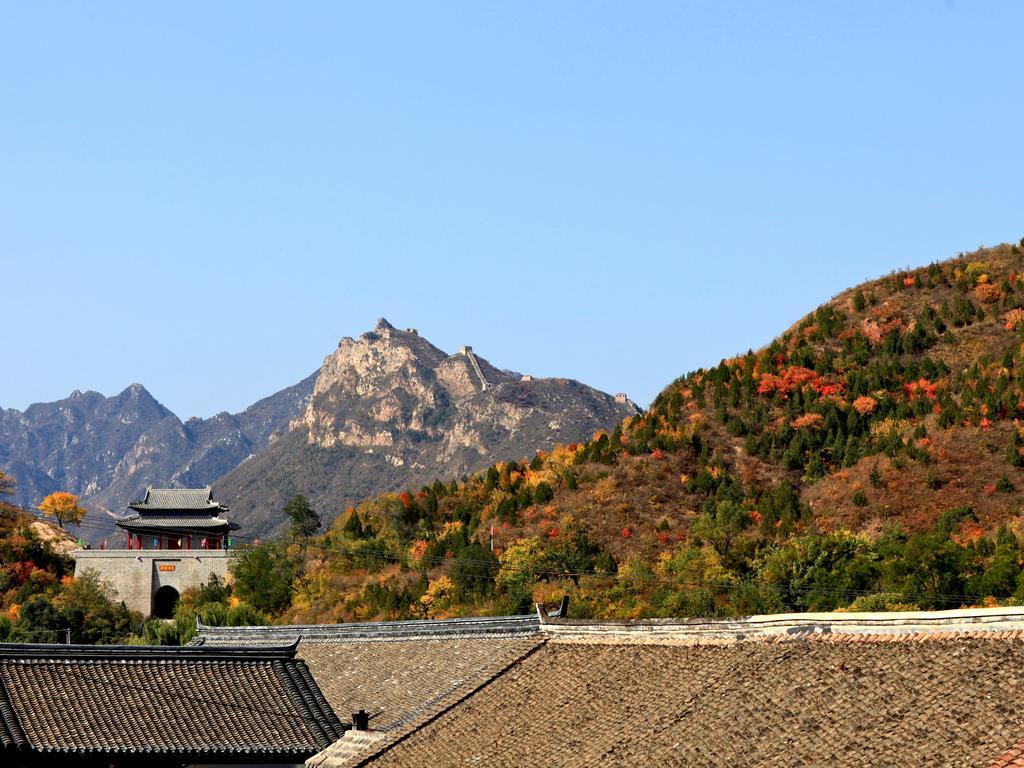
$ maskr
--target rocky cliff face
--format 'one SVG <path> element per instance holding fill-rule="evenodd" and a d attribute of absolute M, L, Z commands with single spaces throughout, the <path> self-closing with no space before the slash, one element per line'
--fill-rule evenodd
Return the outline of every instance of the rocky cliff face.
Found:
<path fill-rule="evenodd" d="M 411 330 L 398 330 L 382 319 L 373 330 L 355 339 L 347 338 L 325 359 L 304 412 L 290 424 L 290 433 L 216 483 L 216 496 L 237 511 L 248 532 L 268 533 L 280 527 L 280 509 L 293 493 L 305 493 L 328 519 L 335 516 L 349 504 L 374 493 L 468 473 L 502 459 L 523 457 L 560 442 L 565 443 L 588 439 L 596 430 L 610 428 L 637 411 L 636 406 L 569 379 L 536 379 L 496 368 L 467 348 L 451 356 Z"/>
<path fill-rule="evenodd" d="M 110 520 L 104 509 L 121 514 L 129 501 L 140 497 L 147 486 L 200 486 L 209 484 L 267 446 L 274 434 L 287 432 L 289 422 L 302 414 L 317 376 L 313 374 L 295 385 L 262 400 L 238 414 L 222 413 L 208 419 L 193 418 L 184 422 L 155 400 L 143 386 L 135 383 L 116 396 L 107 398 L 96 392 L 75 392 L 62 401 L 34 404 L 23 412 L 12 409 L 0 411 L 0 467 L 19 481 L 13 502 L 28 507 L 36 506 L 46 494 L 59 489 L 77 493 L 92 511 L 89 526 L 82 530 L 84 538 L 97 539 L 104 532 L 93 527 Z"/>

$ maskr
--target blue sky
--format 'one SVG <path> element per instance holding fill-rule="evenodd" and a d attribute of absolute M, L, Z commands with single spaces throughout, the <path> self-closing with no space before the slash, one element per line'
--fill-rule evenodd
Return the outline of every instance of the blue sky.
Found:
<path fill-rule="evenodd" d="M 0 306 L 3 350 L 0 408 L 63 397 L 76 387 L 111 394 L 138 380 L 181 417 L 241 408 L 313 371 L 342 337 L 368 330 L 379 316 L 413 327 L 449 352 L 466 343 L 497 365 L 537 375 L 566 375 L 647 404 L 666 383 L 689 370 L 764 343 L 814 306 L 862 279 L 1022 236 L 1024 72 L 1019 55 L 1024 3 L 927 2 L 409 3 L 1 3 L 0 10 Z"/>

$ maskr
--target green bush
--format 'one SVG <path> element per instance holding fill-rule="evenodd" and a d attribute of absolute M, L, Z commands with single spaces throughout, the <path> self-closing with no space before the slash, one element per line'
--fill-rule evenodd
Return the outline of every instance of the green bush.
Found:
<path fill-rule="evenodd" d="M 279 614 L 290 606 L 293 593 L 293 582 L 302 572 L 302 562 L 297 558 L 289 555 L 285 546 L 277 543 L 267 543 L 256 546 L 234 549 L 230 568 L 235 580 L 235 590 L 240 598 L 258 610 L 271 615 Z"/>

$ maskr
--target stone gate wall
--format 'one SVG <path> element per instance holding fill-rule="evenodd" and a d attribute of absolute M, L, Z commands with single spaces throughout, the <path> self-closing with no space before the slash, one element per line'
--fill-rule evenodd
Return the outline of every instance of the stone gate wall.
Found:
<path fill-rule="evenodd" d="M 72 553 L 76 561 L 75 577 L 90 569 L 97 571 L 101 578 L 112 583 L 119 600 L 123 600 L 129 608 L 148 616 L 152 614 L 154 593 L 162 586 L 171 586 L 181 594 L 184 590 L 202 585 L 213 573 L 223 578 L 227 575 L 230 553 L 223 550 L 80 550 Z"/>

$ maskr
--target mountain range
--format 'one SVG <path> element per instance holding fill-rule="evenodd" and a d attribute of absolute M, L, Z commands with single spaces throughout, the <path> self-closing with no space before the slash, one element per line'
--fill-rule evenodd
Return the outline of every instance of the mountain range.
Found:
<path fill-rule="evenodd" d="M 293 493 L 306 493 L 328 519 L 364 496 L 439 477 L 460 476 L 498 460 L 550 447 L 555 443 L 579 441 L 638 412 L 637 406 L 569 379 L 542 379 L 497 369 L 467 348 L 450 356 L 412 330 L 399 331 L 384 320 L 357 339 L 345 338 L 317 371 L 296 384 L 259 401 L 239 413 L 182 420 L 158 402 L 142 384 L 133 384 L 115 396 L 76 391 L 59 401 L 0 411 L 0 469 L 18 479 L 14 502 L 31 508 L 50 492 L 63 489 L 79 495 L 93 513 L 82 537 L 96 541 L 112 530 L 112 518 L 150 487 L 192 487 L 212 484 L 250 535 L 270 533 L 280 527 L 280 509 Z"/>
<path fill-rule="evenodd" d="M 12 501 L 26 507 L 36 506 L 45 495 L 57 490 L 67 490 L 80 496 L 93 512 L 90 529 L 109 516 L 101 512 L 122 513 L 128 502 L 140 497 L 147 486 L 204 486 L 231 470 L 247 457 L 265 448 L 274 433 L 284 430 L 309 399 L 316 373 L 234 415 L 224 412 L 206 419 L 192 418 L 183 421 L 156 400 L 142 384 L 132 384 L 116 396 L 106 397 L 96 391 L 76 392 L 57 402 L 33 404 L 23 412 L 12 409 L 0 411 L 0 467 L 19 481 Z"/>

